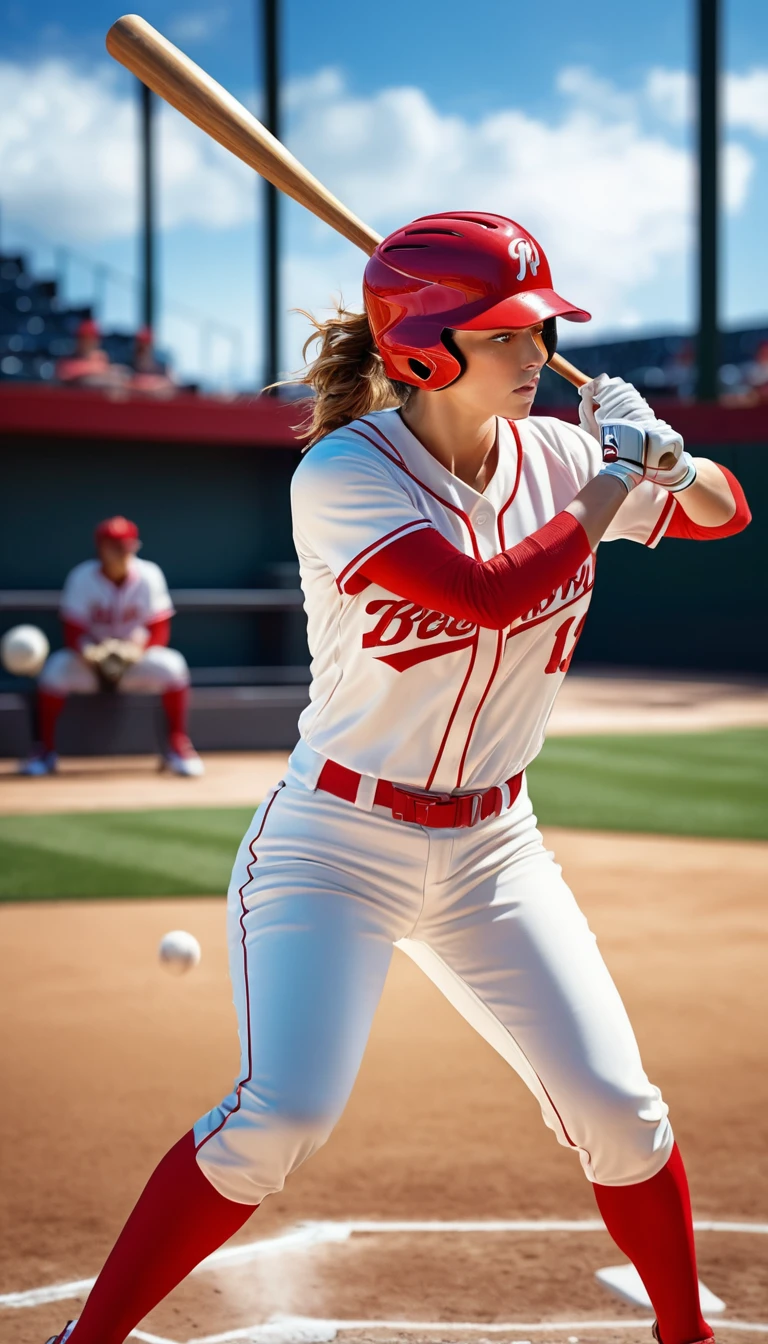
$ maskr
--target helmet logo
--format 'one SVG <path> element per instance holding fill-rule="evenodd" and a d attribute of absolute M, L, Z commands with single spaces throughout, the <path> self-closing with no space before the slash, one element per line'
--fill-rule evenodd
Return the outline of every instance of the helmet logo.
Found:
<path fill-rule="evenodd" d="M 519 237 L 514 239 L 509 243 L 508 250 L 510 256 L 519 262 L 519 271 L 517 277 L 518 282 L 524 280 L 529 266 L 532 275 L 536 276 L 540 260 L 538 249 L 532 240 Z"/>

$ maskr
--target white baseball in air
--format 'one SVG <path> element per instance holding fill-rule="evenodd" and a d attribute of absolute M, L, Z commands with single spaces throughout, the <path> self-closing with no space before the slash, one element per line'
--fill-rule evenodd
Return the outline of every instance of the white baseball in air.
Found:
<path fill-rule="evenodd" d="M 5 632 L 0 643 L 0 660 L 7 671 L 17 676 L 37 676 L 42 669 L 49 653 L 49 642 L 43 631 L 33 625 L 19 625 Z"/>
<path fill-rule="evenodd" d="M 199 942 L 191 933 L 181 930 L 174 930 L 166 934 L 162 939 L 159 946 L 158 953 L 161 964 L 169 973 L 176 975 L 184 974 L 190 969 L 198 964 L 201 958 L 201 948 Z"/>

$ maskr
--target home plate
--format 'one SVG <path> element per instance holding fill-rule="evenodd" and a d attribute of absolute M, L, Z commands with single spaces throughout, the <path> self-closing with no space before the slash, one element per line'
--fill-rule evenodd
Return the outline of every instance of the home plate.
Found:
<path fill-rule="evenodd" d="M 598 1269 L 595 1276 L 604 1286 L 621 1298 L 635 1306 L 652 1310 L 652 1305 L 644 1285 L 634 1265 L 629 1264 Z M 699 1286 L 701 1309 L 704 1315 L 723 1313 L 726 1307 L 726 1303 L 714 1294 L 699 1280 Z"/>

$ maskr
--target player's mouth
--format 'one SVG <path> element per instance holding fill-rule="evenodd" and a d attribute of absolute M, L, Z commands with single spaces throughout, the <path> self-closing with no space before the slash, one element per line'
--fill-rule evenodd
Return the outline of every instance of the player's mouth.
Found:
<path fill-rule="evenodd" d="M 513 389 L 514 395 L 533 397 L 537 390 L 541 375 L 537 374 L 527 382 Z"/>

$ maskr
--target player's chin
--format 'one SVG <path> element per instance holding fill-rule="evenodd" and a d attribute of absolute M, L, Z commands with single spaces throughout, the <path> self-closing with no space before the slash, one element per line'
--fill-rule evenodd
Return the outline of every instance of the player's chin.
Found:
<path fill-rule="evenodd" d="M 538 390 L 538 382 L 531 386 L 526 385 L 525 389 L 516 389 L 508 395 L 506 408 L 503 413 L 507 418 L 520 419 L 527 417 L 530 413 Z"/>

